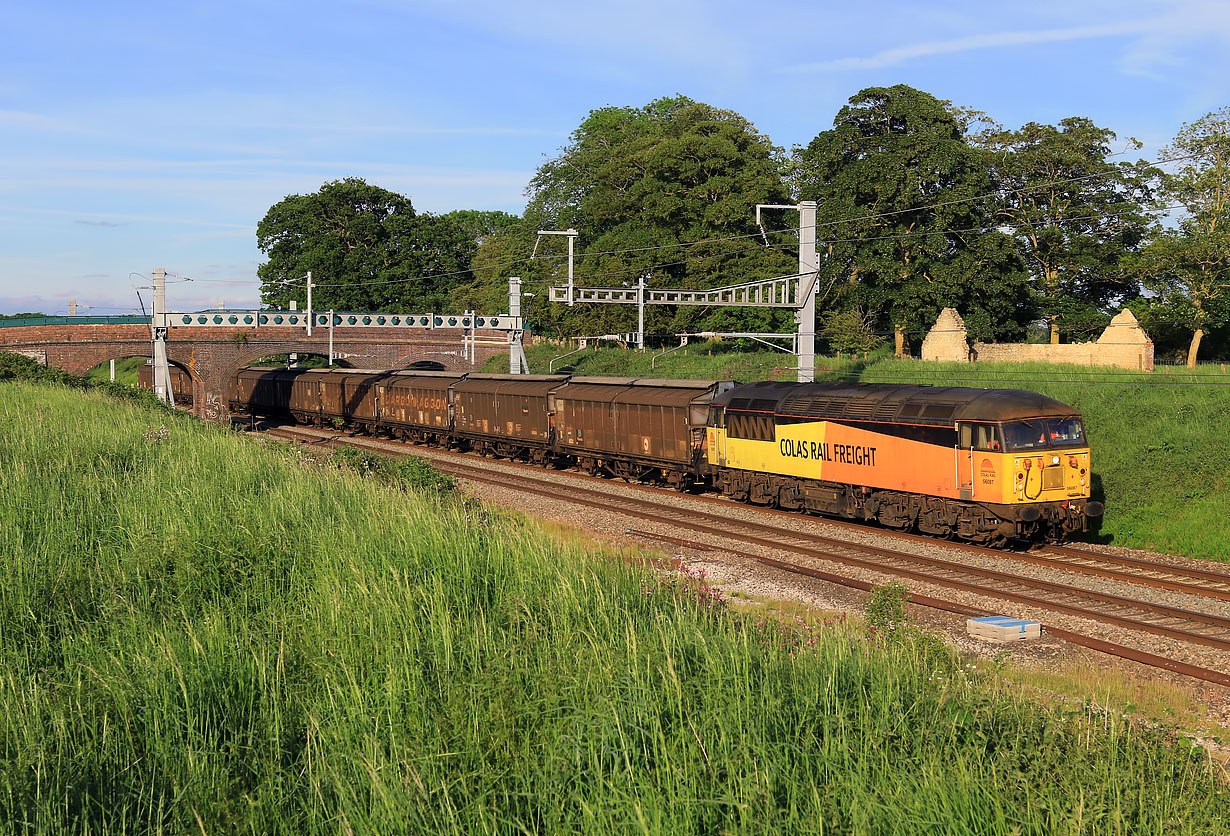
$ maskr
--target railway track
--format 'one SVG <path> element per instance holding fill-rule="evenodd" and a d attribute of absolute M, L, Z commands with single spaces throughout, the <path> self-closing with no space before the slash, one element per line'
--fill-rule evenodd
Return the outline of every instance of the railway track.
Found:
<path fill-rule="evenodd" d="M 769 523 L 779 514 L 797 525 L 799 515 L 776 511 L 763 522 L 738 521 L 738 532 L 732 532 L 729 515 L 662 503 L 660 490 L 646 489 L 641 496 L 624 496 L 578 484 L 563 485 L 538 475 L 542 470 L 528 466 L 519 476 L 449 459 L 434 462 L 439 470 L 465 479 L 541 496 L 551 500 L 589 506 L 719 541 L 707 545 L 783 570 L 857 588 L 869 588 L 868 582 L 837 575 L 818 563 L 854 568 L 1085 619 L 1132 631 L 1230 652 L 1230 617 L 1006 572 L 976 565 L 877 546 L 858 544 L 818 534 L 801 535 L 786 525 Z M 1077 554 L 1025 552 L 1017 553 L 957 545 L 954 553 L 983 554 L 1200 596 L 1230 600 L 1230 575 L 1166 564 L 1157 570 L 1148 562 L 1070 549 Z M 1136 649 L 1049 627 L 1049 633 L 1116 655 L 1230 686 L 1230 675 Z M 276 436 L 329 444 L 346 443 L 387 452 L 401 448 L 418 449 L 401 443 L 349 437 L 314 430 L 281 427 L 270 431 Z M 954 612 L 988 614 L 992 611 L 915 594 L 914 602 Z M 744 553 L 747 544 L 789 554 L 806 562 L 795 563 Z M 699 496 L 700 500 L 729 506 L 729 502 Z M 913 536 L 932 545 L 955 545 Z M 663 535 L 639 533 L 663 540 Z"/>

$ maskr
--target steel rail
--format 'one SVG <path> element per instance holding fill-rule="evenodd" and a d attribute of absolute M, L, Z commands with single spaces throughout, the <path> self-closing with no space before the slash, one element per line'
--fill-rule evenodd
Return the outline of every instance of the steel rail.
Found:
<path fill-rule="evenodd" d="M 1230 642 L 1135 620 L 1019 595 L 1008 595 L 971 584 L 940 579 L 924 573 L 909 572 L 854 558 L 826 554 L 817 550 L 803 549 L 778 542 L 764 541 L 762 545 L 780 550 L 791 551 L 843 563 L 853 563 L 882 573 L 915 576 L 921 581 L 969 591 L 980 595 L 1037 604 L 1043 608 L 1065 612 L 1088 619 L 1195 642 L 1223 649 L 1230 647 Z M 1075 632 L 1047 626 L 1048 632 L 1072 643 L 1141 663 L 1222 685 L 1230 685 L 1230 675 Z M 461 465 L 451 469 L 455 475 L 505 488 L 608 510 L 612 497 L 587 489 L 581 490 L 601 495 L 601 500 L 582 499 L 561 486 L 554 490 L 540 489 L 494 477 L 479 468 Z M 740 556 L 795 573 L 866 591 L 873 587 L 871 583 L 760 556 L 734 552 Z M 992 614 L 989 610 L 951 602 L 917 593 L 910 593 L 909 598 L 914 603 L 952 612 L 981 615 Z M 713 534 L 715 529 L 641 511 L 636 516 L 674 526 L 680 525 Z M 717 536 L 728 536 L 728 531 L 716 530 Z M 323 440 L 333 445 L 339 437 Z M 293 438 L 296 433 L 282 431 Z M 752 538 L 752 542 L 760 542 L 760 538 Z M 675 508 L 678 514 L 688 513 Z"/>
<path fill-rule="evenodd" d="M 1230 636 L 1212 636 L 1177 627 L 1078 606 L 1060 601 L 941 576 L 900 565 L 888 565 L 849 554 L 833 553 L 739 532 L 740 542 L 750 542 L 764 547 L 894 575 L 970 593 L 1037 607 L 1222 650 L 1230 650 Z M 1230 628 L 1229 618 L 1032 579 L 1021 578 L 990 570 L 878 548 L 833 541 L 843 550 L 855 552 L 863 551 L 890 557 L 899 563 L 920 562 L 955 573 L 986 577 L 1079 598 L 1083 596 L 1124 608 L 1156 612 L 1171 618 Z M 721 520 L 722 525 L 709 525 L 694 521 L 695 513 L 672 508 L 664 514 L 651 512 L 631 499 L 600 494 L 601 498 L 589 500 L 576 495 L 575 490 L 557 486 L 555 490 L 531 487 L 491 476 L 478 468 L 447 468 L 443 471 L 461 477 L 610 511 L 621 512 L 637 518 L 685 528 L 719 537 L 730 537 L 729 521 Z"/>
<path fill-rule="evenodd" d="M 1046 632 L 1060 639 L 1104 653 L 1224 686 L 1230 686 L 1230 675 L 1119 644 L 1050 626 L 1044 626 Z M 789 572 L 868 592 L 874 587 L 872 583 L 761 556 L 738 553 L 742 557 Z M 978 617 L 995 614 L 988 610 L 915 593 L 910 593 L 907 599 L 918 605 L 962 615 Z M 712 546 L 649 532 L 629 530 L 630 534 L 667 541 L 687 547 L 709 550 Z"/>
<path fill-rule="evenodd" d="M 1137 567 L 1148 571 L 1161 572 L 1174 575 L 1201 579 L 1230 586 L 1230 573 L 1150 560 L 1123 555 L 1115 555 L 1058 544 L 1048 544 L 1036 550 L 1080 559 L 1102 562 L 1110 562 L 1122 565 Z"/>
<path fill-rule="evenodd" d="M 1124 609 L 1150 612 L 1179 621 L 1195 622 L 1230 630 L 1230 618 L 1031 578 L 1022 578 L 993 570 L 867 545 L 853 544 L 817 535 L 806 538 L 856 554 L 837 554 L 764 537 L 751 536 L 745 529 L 739 535 L 741 540 L 818 559 L 836 562 L 980 595 L 1028 605 L 1224 650 L 1230 650 L 1230 635 L 1209 635 L 1178 627 L 1093 609 L 1008 589 L 989 587 L 966 580 L 923 572 L 906 565 L 887 565 L 856 556 L 859 552 L 906 564 L 919 563 L 953 574 L 985 579 L 1069 597 L 1091 599 Z M 536 478 L 531 481 L 550 486 L 544 489 L 524 484 L 511 485 L 512 489 L 608 510 L 619 510 L 615 506 L 632 507 L 624 513 L 669 525 L 687 528 L 720 537 L 729 537 L 728 519 L 706 512 L 661 507 L 629 497 L 617 497 L 587 488 L 570 488 Z M 493 477 L 487 470 L 470 465 L 458 464 L 439 468 L 445 473 L 510 488 L 509 477 Z M 744 528 L 800 539 L 800 535 L 757 523 L 740 522 Z M 601 497 L 594 500 L 586 500 L 577 495 L 577 491 Z M 697 518 L 709 519 L 718 525 L 698 523 Z M 353 439 L 347 439 L 358 446 L 372 446 Z M 659 513 L 645 512 L 646 506 L 655 508 Z"/>
<path fill-rule="evenodd" d="M 1107 579 L 1198 596 L 1230 601 L 1230 573 L 1086 550 L 1055 544 L 1027 551 L 996 549 L 965 542 L 949 542 L 930 536 L 873 527 L 867 523 L 795 511 L 788 511 L 750 503 L 737 503 L 741 507 L 762 514 L 792 519 L 805 519 L 847 530 L 876 534 L 880 536 L 996 558 L 1055 568 Z M 694 502 L 728 507 L 732 500 L 711 496 L 691 495 Z M 556 471 L 579 481 L 608 481 L 603 477 L 569 471 Z M 647 485 L 626 482 L 628 488 L 651 494 L 664 493 L 663 489 Z M 510 460 L 502 465 L 539 473 L 542 467 Z M 1090 562 L 1116 565 L 1128 569 L 1173 576 L 1169 578 L 1095 565 Z M 385 443 L 421 447 L 405 441 L 372 439 L 372 443 Z M 451 456 L 470 457 L 463 453 L 428 447 Z M 297 431 L 309 431 L 305 428 L 295 426 Z"/>

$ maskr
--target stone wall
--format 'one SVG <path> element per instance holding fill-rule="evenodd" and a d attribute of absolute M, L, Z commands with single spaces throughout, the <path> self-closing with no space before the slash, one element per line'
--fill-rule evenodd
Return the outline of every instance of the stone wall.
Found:
<path fill-rule="evenodd" d="M 967 338 L 967 332 L 963 320 L 954 308 L 943 308 L 936 322 L 923 341 L 919 358 L 926 360 L 957 362 L 967 362 L 970 358 L 970 350 Z"/>
<path fill-rule="evenodd" d="M 1115 316 L 1100 337 L 1094 342 L 1061 344 L 1023 344 L 976 343 L 969 349 L 964 324 L 954 309 L 945 308 L 923 342 L 922 359 L 961 362 L 972 360 L 991 362 L 1040 362 L 1123 368 L 1140 371 L 1153 371 L 1154 345 L 1131 312 L 1125 309 Z"/>

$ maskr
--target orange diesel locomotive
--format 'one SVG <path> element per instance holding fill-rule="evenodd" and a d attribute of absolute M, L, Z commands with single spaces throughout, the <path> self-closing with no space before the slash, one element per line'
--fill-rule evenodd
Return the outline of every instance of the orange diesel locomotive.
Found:
<path fill-rule="evenodd" d="M 789 509 L 877 521 L 886 526 L 996 545 L 1012 538 L 1059 539 L 1088 528 L 1090 519 L 1102 516 L 1103 504 L 1091 500 L 1090 452 L 1077 411 L 1058 401 L 1029 391 L 874 384 L 764 382 L 735 386 L 712 403 L 706 435 L 706 455 L 714 486 L 733 499 Z"/>

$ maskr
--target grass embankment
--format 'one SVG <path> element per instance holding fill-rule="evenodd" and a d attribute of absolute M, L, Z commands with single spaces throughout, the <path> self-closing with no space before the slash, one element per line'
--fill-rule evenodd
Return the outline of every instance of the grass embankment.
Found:
<path fill-rule="evenodd" d="M 119 385 L 136 387 L 139 382 L 139 371 L 149 360 L 145 357 L 126 357 L 115 360 L 115 378 L 113 382 Z M 95 383 L 106 382 L 111 382 L 110 371 L 110 361 L 99 364 L 85 373 L 85 378 Z"/>
<path fill-rule="evenodd" d="M 262 448 L 221 428 L 73 390 L 0 382 L 0 821 L 7 832 L 496 833 L 1223 833 L 1230 827 L 1230 797 L 1204 754 L 1167 730 L 1131 724 L 1113 712 L 1053 711 L 993 694 L 938 643 L 905 631 L 873 642 L 848 629 L 789 630 L 734 614 L 704 590 L 561 545 L 515 517 L 485 510 L 441 487 L 405 492 L 424 481 L 419 470 L 377 480 L 284 447 Z"/>
<path fill-rule="evenodd" d="M 1230 378 L 1221 364 L 1208 364 L 1193 371 L 1160 367 L 1152 373 L 1032 363 L 926 363 L 874 355 L 870 358 L 817 358 L 817 379 L 1026 389 L 1042 393 L 1072 405 L 1082 413 L 1094 455 L 1095 491 L 1102 490 L 1107 507 L 1103 525 L 1093 541 L 1158 550 L 1186 556 L 1230 561 L 1230 527 L 1224 523 L 1230 506 Z M 753 380 L 794 378 L 789 355 L 765 351 L 739 352 L 729 343 L 693 346 L 658 359 L 656 369 L 650 369 L 651 354 L 608 348 L 584 351 L 558 362 L 574 364 L 576 374 Z M 535 372 L 545 372 L 550 359 L 563 351 L 552 346 L 534 346 L 528 357 Z M 494 358 L 487 370 L 508 369 L 504 358 Z"/>

